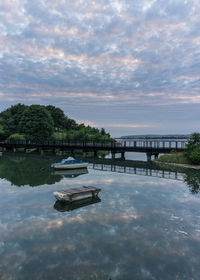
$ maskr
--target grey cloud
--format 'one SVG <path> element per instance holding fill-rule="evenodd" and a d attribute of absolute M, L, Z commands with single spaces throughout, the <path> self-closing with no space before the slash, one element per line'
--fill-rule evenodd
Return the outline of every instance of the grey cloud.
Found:
<path fill-rule="evenodd" d="M 0 98 L 6 102 L 17 102 L 25 97 L 31 100 L 53 103 L 63 100 L 74 108 L 79 108 L 85 115 L 85 108 L 92 106 L 99 108 L 108 104 L 113 108 L 120 103 L 127 109 L 128 101 L 134 110 L 136 106 L 146 106 L 146 103 L 157 107 L 151 119 L 160 115 L 159 106 L 165 106 L 169 109 L 168 104 L 195 103 L 199 103 L 199 55 L 200 51 L 199 42 L 199 20 L 198 13 L 200 6 L 197 1 L 168 1 L 160 0 L 154 1 L 140 0 L 108 1 L 104 0 L 91 2 L 87 1 L 65 1 L 61 2 L 37 0 L 33 2 L 19 3 L 10 10 L 6 3 L 1 4 L 1 18 L 0 23 L 3 31 L 0 37 Z M 138 112 L 137 118 L 141 117 Z M 52 94 L 56 94 L 55 99 Z"/>

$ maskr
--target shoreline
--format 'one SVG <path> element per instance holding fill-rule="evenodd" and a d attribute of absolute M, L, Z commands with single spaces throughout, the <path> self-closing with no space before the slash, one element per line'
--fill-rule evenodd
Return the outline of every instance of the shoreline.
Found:
<path fill-rule="evenodd" d="M 179 163 L 165 162 L 161 161 L 163 162 L 159 161 L 154 161 L 154 162 L 159 164 L 170 165 L 174 166 L 187 168 L 190 169 L 200 170 L 200 165 L 183 164 Z"/>

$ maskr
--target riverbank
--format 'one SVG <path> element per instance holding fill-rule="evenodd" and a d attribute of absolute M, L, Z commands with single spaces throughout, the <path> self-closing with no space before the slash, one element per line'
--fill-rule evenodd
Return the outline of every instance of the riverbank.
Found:
<path fill-rule="evenodd" d="M 174 166 L 188 168 L 197 169 L 195 170 L 200 170 L 200 165 L 196 165 L 189 163 L 184 153 L 172 153 L 170 154 L 166 154 L 159 157 L 161 158 L 156 159 L 155 162 L 159 164 L 162 164 Z"/>
<path fill-rule="evenodd" d="M 196 165 L 186 164 L 172 163 L 173 162 L 169 163 L 171 162 L 165 162 L 167 163 L 163 162 L 162 163 L 158 161 L 154 161 L 159 164 L 160 164 L 164 165 L 162 164 L 166 165 L 181 167 L 193 169 L 200 170 L 200 165 Z"/>

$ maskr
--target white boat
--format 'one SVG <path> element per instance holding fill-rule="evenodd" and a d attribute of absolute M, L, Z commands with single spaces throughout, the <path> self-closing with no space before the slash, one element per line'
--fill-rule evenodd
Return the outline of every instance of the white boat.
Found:
<path fill-rule="evenodd" d="M 72 157 L 68 157 L 67 159 L 63 159 L 60 163 L 55 163 L 50 166 L 57 170 L 70 169 L 85 168 L 89 165 L 88 164 L 87 162 L 83 162 L 82 160 L 77 160 Z"/>
<path fill-rule="evenodd" d="M 90 186 L 84 186 L 80 188 L 72 188 L 68 190 L 58 191 L 57 191 L 53 193 L 57 200 L 65 202 L 71 203 L 75 201 L 78 201 L 90 198 L 92 198 L 96 197 L 101 190 L 102 189 Z"/>

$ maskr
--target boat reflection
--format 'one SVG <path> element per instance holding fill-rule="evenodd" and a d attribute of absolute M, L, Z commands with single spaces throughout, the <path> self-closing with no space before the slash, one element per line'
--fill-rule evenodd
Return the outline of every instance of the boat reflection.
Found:
<path fill-rule="evenodd" d="M 83 207 L 93 204 L 101 202 L 101 199 L 97 196 L 93 197 L 95 198 L 88 198 L 80 201 L 76 201 L 72 203 L 68 203 L 60 201 L 57 200 L 54 205 L 54 209 L 55 209 L 60 212 L 72 211 L 73 210 Z"/>
<path fill-rule="evenodd" d="M 16 155 L 12 154 L 3 155 L 0 159 L 0 179 L 4 179 L 10 182 L 12 185 L 21 187 L 24 186 L 29 186 L 34 187 L 44 185 L 51 185 L 61 181 L 64 178 L 68 179 L 83 175 L 88 173 L 88 169 L 91 169 L 104 172 L 121 173 L 140 176 L 156 177 L 169 180 L 176 180 L 185 182 L 192 194 L 200 193 L 200 174 L 199 170 L 193 169 L 189 169 L 182 167 L 162 165 L 160 164 L 137 161 L 123 160 L 101 159 L 88 159 L 89 164 L 88 168 L 69 170 L 52 171 L 50 167 L 53 162 L 59 159 L 38 156 L 34 155 Z"/>
<path fill-rule="evenodd" d="M 59 175 L 66 178 L 74 178 L 84 174 L 87 174 L 88 173 L 88 169 L 86 168 L 82 168 L 80 169 L 61 170 L 56 170 L 52 172 L 52 175 Z"/>

